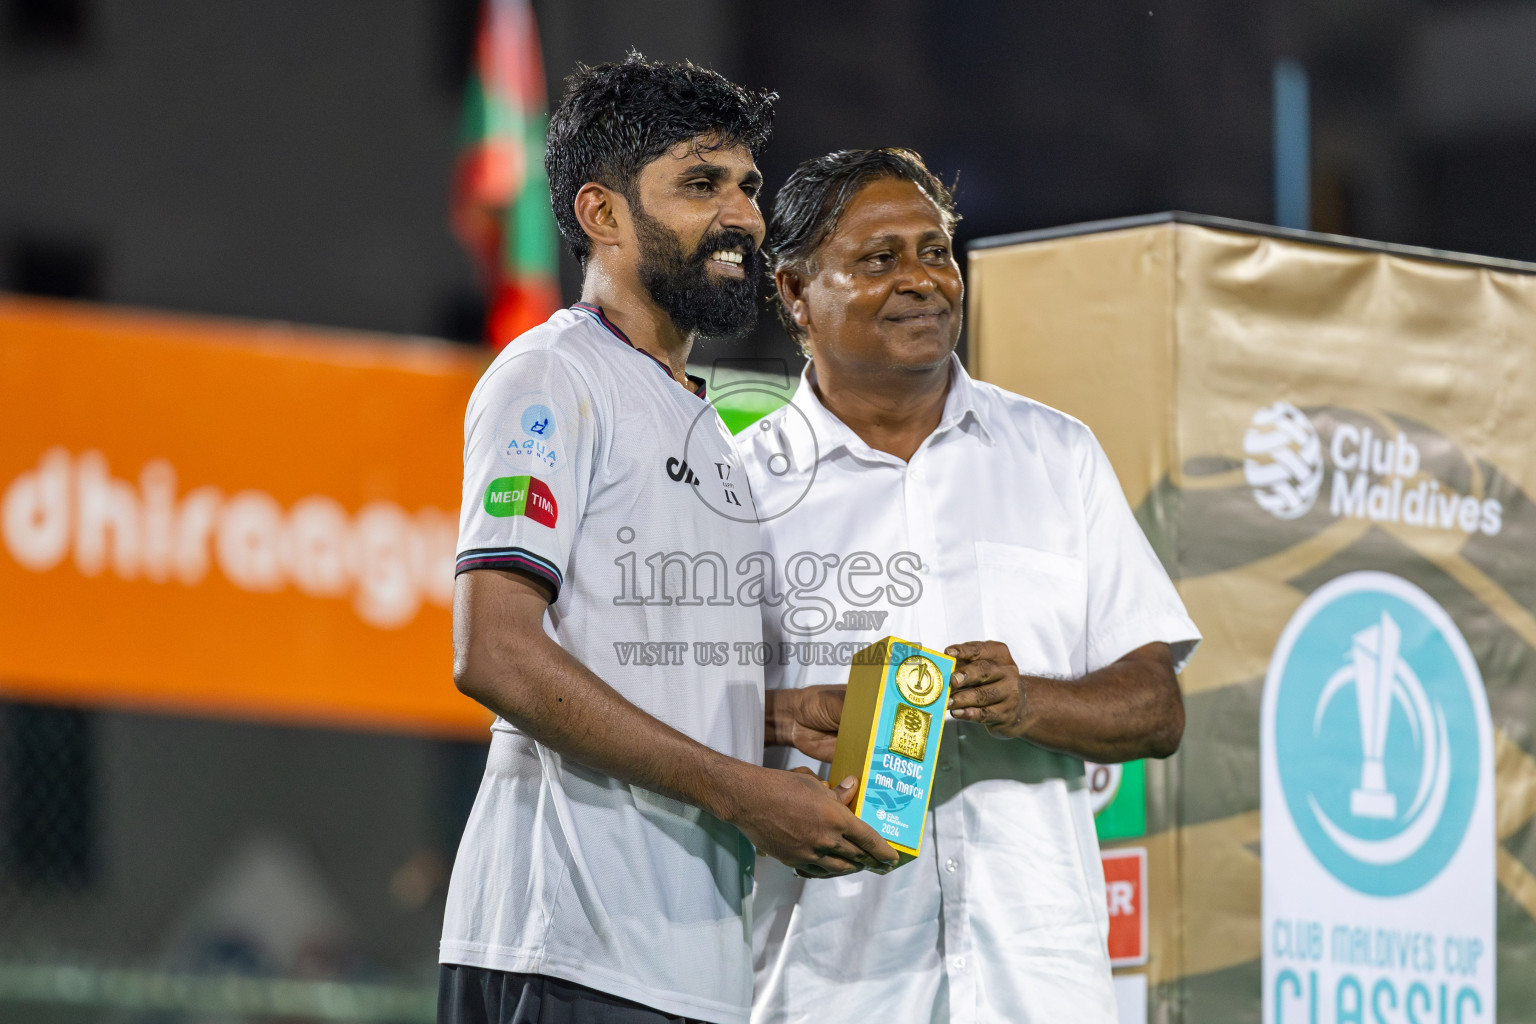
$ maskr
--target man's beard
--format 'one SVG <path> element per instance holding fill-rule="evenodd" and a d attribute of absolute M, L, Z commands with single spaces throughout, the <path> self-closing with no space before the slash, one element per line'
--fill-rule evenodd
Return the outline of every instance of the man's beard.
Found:
<path fill-rule="evenodd" d="M 667 314 L 680 334 L 729 339 L 743 335 L 755 325 L 757 314 L 757 287 L 764 270 L 764 257 L 750 236 L 738 231 L 718 231 L 705 236 L 691 255 L 685 255 L 680 237 L 657 219 L 637 208 L 633 211 L 640 256 L 638 268 L 640 280 L 655 303 Z M 711 276 L 707 264 L 711 254 L 722 249 L 742 252 L 744 275 L 741 279 Z"/>

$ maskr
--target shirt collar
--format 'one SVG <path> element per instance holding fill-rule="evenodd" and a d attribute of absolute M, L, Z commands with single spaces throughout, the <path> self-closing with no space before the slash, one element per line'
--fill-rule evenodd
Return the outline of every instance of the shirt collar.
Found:
<path fill-rule="evenodd" d="M 622 330 L 608 319 L 603 309 L 597 305 L 578 301 L 572 308 L 580 310 L 595 318 L 597 322 L 611 334 L 637 352 L 645 356 L 655 363 L 670 380 L 677 383 L 670 369 L 660 360 L 650 353 L 637 348 Z M 706 380 L 691 374 L 685 374 L 690 386 L 691 392 L 701 399 L 706 399 Z"/>
<path fill-rule="evenodd" d="M 806 467 L 843 449 L 867 461 L 901 463 L 896 457 L 870 448 L 858 435 L 826 408 L 817 395 L 810 381 L 812 364 L 808 362 L 802 373 L 799 386 L 790 402 L 801 415 L 781 420 L 795 465 Z M 955 354 L 950 356 L 950 385 L 940 422 L 930 437 L 937 437 L 953 429 L 975 427 L 979 436 L 989 445 L 994 441 L 977 406 L 978 388 Z"/>
<path fill-rule="evenodd" d="M 987 426 L 979 404 L 980 390 L 965 369 L 957 355 L 952 354 L 950 359 L 951 367 L 950 389 L 941 421 L 934 435 L 958 427 L 968 429 L 973 426 L 988 445 L 995 442 Z"/>

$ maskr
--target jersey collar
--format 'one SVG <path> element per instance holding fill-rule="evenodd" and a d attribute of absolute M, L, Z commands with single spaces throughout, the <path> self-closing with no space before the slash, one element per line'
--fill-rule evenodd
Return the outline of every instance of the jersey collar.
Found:
<path fill-rule="evenodd" d="M 650 353 L 637 348 L 622 330 L 610 321 L 601 307 L 594 304 L 579 302 L 570 307 L 583 311 L 591 316 L 610 333 L 635 351 L 645 356 L 657 365 L 670 381 L 677 383 L 670 370 L 663 362 Z M 684 374 L 692 386 L 690 390 L 700 399 L 706 399 L 706 383 L 704 379 L 690 374 Z"/>

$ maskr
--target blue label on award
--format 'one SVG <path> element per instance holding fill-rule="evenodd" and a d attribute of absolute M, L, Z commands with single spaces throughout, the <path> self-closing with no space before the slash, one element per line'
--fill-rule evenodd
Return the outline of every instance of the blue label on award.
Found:
<path fill-rule="evenodd" d="M 914 849 L 919 848 L 941 731 L 951 661 L 945 657 L 944 664 L 922 652 L 921 648 L 893 642 L 885 669 L 884 688 L 875 727 L 875 738 L 860 815 L 890 843 Z"/>

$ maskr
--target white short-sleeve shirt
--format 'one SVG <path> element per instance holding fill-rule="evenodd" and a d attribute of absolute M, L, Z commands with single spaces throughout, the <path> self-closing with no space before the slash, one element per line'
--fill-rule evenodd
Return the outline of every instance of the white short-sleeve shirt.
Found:
<path fill-rule="evenodd" d="M 543 579 L 558 594 L 545 619 L 546 632 L 634 705 L 703 744 L 737 759 L 761 763 L 763 671 L 750 660 L 716 658 L 721 644 L 757 644 L 762 637 L 758 609 L 733 600 L 729 570 L 761 544 L 747 483 L 730 435 L 707 400 L 682 388 L 658 361 L 633 347 L 596 307 L 577 306 L 520 337 L 495 359 L 467 405 L 458 569 L 516 569 Z M 740 831 L 690 806 L 577 765 L 498 719 L 481 786 L 457 855 L 447 900 L 441 962 L 556 976 L 674 1014 L 711 1021 L 745 1022 L 751 982 L 748 910 L 753 854 Z"/>
<path fill-rule="evenodd" d="M 787 571 L 782 605 L 765 609 L 765 637 L 775 648 L 767 685 L 785 687 L 845 682 L 850 652 L 889 633 L 937 649 L 973 639 L 1003 641 L 1023 674 L 1076 678 L 1153 641 L 1169 642 L 1180 665 L 1200 636 L 1130 511 L 1102 449 L 1082 422 L 1030 400 L 974 380 L 952 359 L 951 387 L 940 425 L 908 462 L 870 448 L 820 403 L 805 375 L 792 402 L 740 438 L 776 562 Z M 802 880 L 775 862 L 759 860 L 756 891 L 754 1023 L 850 1021 L 1112 1024 L 1117 1019 L 1107 949 L 1107 907 L 1093 818 L 1080 760 L 947 719 L 920 859 L 882 877 L 866 873 L 830 880 Z M 769 761 L 821 768 L 798 752 L 774 748 Z"/>

